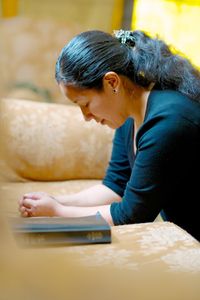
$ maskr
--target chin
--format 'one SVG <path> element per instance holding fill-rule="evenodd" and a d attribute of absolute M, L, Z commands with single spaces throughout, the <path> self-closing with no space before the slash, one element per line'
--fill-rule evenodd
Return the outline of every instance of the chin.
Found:
<path fill-rule="evenodd" d="M 106 124 L 109 128 L 113 129 L 117 129 L 119 127 L 114 126 L 116 125 L 110 124 Z"/>
<path fill-rule="evenodd" d="M 103 124 L 106 125 L 110 128 L 112 129 L 116 129 L 120 127 L 121 127 L 122 124 L 118 124 L 114 123 L 116 124 L 110 122 L 107 122 Z"/>
<path fill-rule="evenodd" d="M 114 122 L 107 120 L 104 119 L 101 121 L 101 125 L 105 125 L 112 129 L 116 129 L 122 126 L 124 122 L 125 121 L 121 122 Z"/>

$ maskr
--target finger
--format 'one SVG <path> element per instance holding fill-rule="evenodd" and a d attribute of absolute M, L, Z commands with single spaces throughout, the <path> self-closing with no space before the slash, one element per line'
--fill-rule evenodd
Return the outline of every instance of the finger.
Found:
<path fill-rule="evenodd" d="M 26 208 L 31 208 L 36 206 L 35 200 L 31 199 L 27 199 L 29 198 L 23 200 L 23 204 L 25 207 Z"/>
<path fill-rule="evenodd" d="M 24 206 L 22 206 L 21 208 L 20 206 L 20 210 L 19 208 L 20 213 L 24 213 L 26 210 L 26 212 L 30 212 L 32 208 L 28 208 Z"/>
<path fill-rule="evenodd" d="M 26 198 L 37 200 L 40 199 L 43 195 L 40 193 L 41 194 L 37 193 L 28 193 L 23 195 L 23 199 L 27 199 Z"/>
<path fill-rule="evenodd" d="M 34 215 L 34 211 L 33 213 L 32 209 L 28 208 L 23 208 L 25 209 L 21 211 L 21 216 L 24 217 L 32 217 Z"/>
<path fill-rule="evenodd" d="M 25 211 L 22 213 L 21 212 L 21 216 L 24 217 L 32 217 L 33 215 L 31 212 Z"/>
<path fill-rule="evenodd" d="M 28 193 L 26 194 L 25 194 L 21 197 L 23 198 L 20 198 L 19 202 L 18 200 L 18 205 L 21 206 L 23 206 L 23 203 L 24 199 L 28 198 L 32 199 L 31 198 L 36 200 L 36 198 L 39 199 L 39 194 L 37 197 L 35 193 Z"/>
<path fill-rule="evenodd" d="M 20 198 L 18 202 L 19 206 L 22 206 L 23 204 L 24 199 L 29 198 L 33 198 L 31 199 L 35 198 L 36 198 L 36 197 L 35 193 L 28 193 L 26 194 L 25 194 L 21 197 L 23 198 Z"/>
<path fill-rule="evenodd" d="M 24 217 L 28 217 L 29 215 L 27 211 L 23 211 L 25 212 L 21 212 L 21 216 Z"/>
<path fill-rule="evenodd" d="M 27 209 L 23 206 L 21 206 L 17 209 L 21 212 L 23 212 Z"/>

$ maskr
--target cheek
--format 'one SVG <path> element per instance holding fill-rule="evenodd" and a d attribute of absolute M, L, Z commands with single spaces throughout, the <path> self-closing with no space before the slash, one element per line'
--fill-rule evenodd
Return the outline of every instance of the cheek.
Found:
<path fill-rule="evenodd" d="M 108 99 L 108 97 L 94 97 L 90 103 L 90 108 L 89 106 L 90 111 L 93 115 L 107 119 L 113 119 L 113 117 L 117 115 L 117 109 L 113 103 L 115 101 L 111 101 L 114 99 Z"/>
<path fill-rule="evenodd" d="M 98 97 L 97 99 L 93 99 L 93 101 L 91 101 L 90 108 L 91 113 L 96 114 L 94 115 L 98 115 L 104 113 L 106 110 L 106 106 L 104 102 L 101 98 L 99 99 Z"/>

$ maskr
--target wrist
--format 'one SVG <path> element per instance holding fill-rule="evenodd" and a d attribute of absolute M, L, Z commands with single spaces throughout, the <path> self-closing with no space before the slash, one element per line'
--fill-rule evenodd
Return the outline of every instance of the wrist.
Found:
<path fill-rule="evenodd" d="M 61 204 L 62 203 L 57 202 L 55 206 L 54 213 L 55 211 L 55 216 L 63 217 L 67 217 L 66 214 L 66 207 Z"/>
<path fill-rule="evenodd" d="M 56 196 L 53 197 L 55 201 L 61 204 L 63 204 L 65 201 L 65 196 L 62 195 L 58 196 L 60 195 Z"/>

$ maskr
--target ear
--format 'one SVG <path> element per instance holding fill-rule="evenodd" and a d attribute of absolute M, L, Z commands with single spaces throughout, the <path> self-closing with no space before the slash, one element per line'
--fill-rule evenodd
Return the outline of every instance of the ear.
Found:
<path fill-rule="evenodd" d="M 104 75 L 103 80 L 103 85 L 104 89 L 108 89 L 112 90 L 113 93 L 113 90 L 117 91 L 120 83 L 120 78 L 118 74 L 112 71 L 111 71 L 109 72 L 108 72 Z"/>

